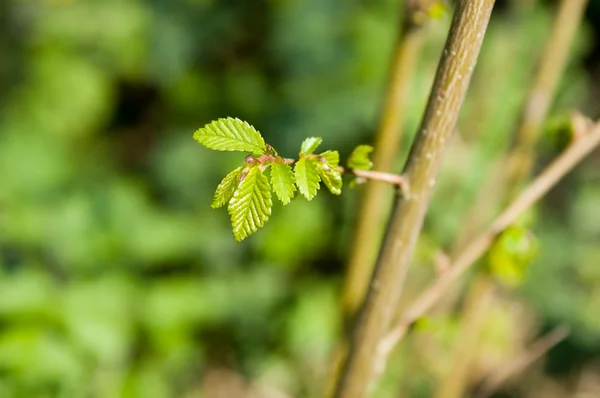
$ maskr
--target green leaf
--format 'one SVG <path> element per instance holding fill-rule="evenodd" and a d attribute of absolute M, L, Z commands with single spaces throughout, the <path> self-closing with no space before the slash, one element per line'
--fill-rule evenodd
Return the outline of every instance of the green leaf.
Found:
<path fill-rule="evenodd" d="M 237 168 L 225 176 L 224 178 L 218 186 L 212 201 L 211 206 L 214 209 L 219 208 L 226 204 L 232 197 L 237 187 L 238 187 L 239 179 L 241 175 L 243 167 L 242 166 Z"/>
<path fill-rule="evenodd" d="M 328 151 L 321 153 L 319 156 L 323 157 L 332 168 L 337 168 L 339 165 L 339 155 L 338 151 L 336 151 L 328 150 Z"/>
<path fill-rule="evenodd" d="M 280 163 L 273 163 L 271 171 L 271 181 L 274 191 L 281 202 L 286 206 L 294 196 L 294 192 L 296 191 L 296 187 L 294 183 L 294 176 L 291 168 L 288 164 Z"/>
<path fill-rule="evenodd" d="M 301 147 L 300 156 L 312 154 L 321 143 L 322 142 L 322 138 L 318 137 L 310 137 L 306 139 L 302 143 Z"/>
<path fill-rule="evenodd" d="M 259 155 L 265 153 L 266 147 L 264 140 L 257 130 L 246 122 L 238 119 L 229 117 L 219 119 L 208 124 L 194 132 L 193 138 L 208 149 L 223 151 L 238 151 L 249 152 Z"/>
<path fill-rule="evenodd" d="M 532 234 L 526 229 L 519 226 L 511 226 L 502 232 L 495 240 L 488 254 L 487 259 L 490 272 L 499 282 L 509 287 L 514 287 L 521 284 L 525 276 L 528 266 L 537 254 L 538 250 L 537 242 Z"/>
<path fill-rule="evenodd" d="M 325 184 L 332 194 L 339 195 L 341 194 L 342 182 L 342 177 L 340 172 L 336 168 L 332 168 L 327 162 L 320 162 L 318 165 L 318 169 L 319 175 L 321 179 Z"/>
<path fill-rule="evenodd" d="M 319 186 L 320 178 L 315 159 L 303 157 L 296 162 L 294 171 L 296 184 L 300 192 L 307 200 L 311 200 L 317 193 Z"/>
<path fill-rule="evenodd" d="M 441 1 L 437 1 L 430 6 L 428 12 L 427 12 L 430 17 L 434 19 L 441 19 L 447 12 L 447 8 L 443 2 Z"/>
<path fill-rule="evenodd" d="M 349 168 L 364 170 L 369 170 L 373 165 L 369 158 L 369 154 L 373 151 L 373 147 L 366 145 L 360 145 L 356 147 L 349 157 L 347 163 Z"/>
<path fill-rule="evenodd" d="M 264 226 L 270 215 L 272 206 L 271 193 L 271 188 L 267 178 L 263 173 L 259 166 L 254 165 L 245 170 L 242 174 L 240 183 L 229 203 L 228 209 L 235 239 L 239 242 L 248 236 Z"/>

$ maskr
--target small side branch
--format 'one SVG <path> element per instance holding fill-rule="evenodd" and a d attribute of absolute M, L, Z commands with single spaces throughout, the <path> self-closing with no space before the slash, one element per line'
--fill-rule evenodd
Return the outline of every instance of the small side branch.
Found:
<path fill-rule="evenodd" d="M 342 167 L 338 167 L 338 170 L 342 173 L 350 173 L 361 179 L 383 182 L 391 184 L 397 186 L 400 192 L 403 196 L 407 196 L 409 193 L 409 185 L 407 179 L 402 175 L 395 174 L 378 171 L 369 170 L 351 169 L 347 170 Z"/>
<path fill-rule="evenodd" d="M 411 325 L 422 316 L 447 293 L 459 277 L 472 267 L 475 263 L 489 248 L 498 234 L 516 221 L 526 210 L 540 199 L 585 157 L 600 145 L 600 123 L 596 123 L 588 133 L 576 141 L 547 167 L 492 223 L 488 230 L 473 240 L 456 258 L 452 263 L 450 268 L 424 290 L 407 309 L 399 321 L 379 344 L 380 351 L 383 361 L 396 344 L 402 339 Z"/>
<path fill-rule="evenodd" d="M 407 179 L 402 175 L 397 174 L 371 170 L 349 169 L 340 166 L 336 169 L 341 173 L 345 173 L 352 174 L 361 179 L 382 182 L 398 186 L 402 194 L 406 195 L 409 191 L 409 187 Z M 295 163 L 297 159 L 285 158 L 284 162 L 291 165 Z"/>

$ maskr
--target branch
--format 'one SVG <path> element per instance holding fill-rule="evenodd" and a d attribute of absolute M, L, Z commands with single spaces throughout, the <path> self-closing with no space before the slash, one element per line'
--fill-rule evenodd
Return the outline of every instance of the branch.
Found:
<path fill-rule="evenodd" d="M 380 350 L 384 359 L 393 348 L 403 337 L 409 328 L 416 320 L 424 315 L 452 286 L 455 281 L 472 266 L 487 251 L 497 235 L 517 220 L 525 211 L 542 197 L 577 164 L 600 144 L 600 123 L 596 123 L 587 134 L 576 141 L 547 167 L 492 223 L 488 230 L 476 238 L 456 257 L 449 269 L 425 289 L 409 306 L 398 323 L 381 342 Z"/>
<path fill-rule="evenodd" d="M 409 82 L 412 77 L 415 64 L 422 47 L 423 35 L 421 24 L 417 23 L 417 15 L 422 13 L 420 6 L 422 1 L 406 1 L 405 5 L 404 20 L 393 57 L 387 92 L 381 113 L 379 127 L 374 139 L 373 164 L 380 171 L 393 171 L 395 162 L 401 149 L 401 141 L 403 134 L 404 114 L 409 94 Z M 348 259 L 347 269 L 343 289 L 343 314 L 348 318 L 355 312 L 359 304 L 363 301 L 377 253 L 386 219 L 389 214 L 393 193 L 385 184 L 373 183 L 366 187 L 361 199 Z"/>
<path fill-rule="evenodd" d="M 567 64 L 577 30 L 580 25 L 588 0 L 561 0 L 550 36 L 545 46 L 534 75 L 534 82 L 528 97 L 519 126 L 515 143 L 508 160 L 508 175 L 506 187 L 514 191 L 520 188 L 529 175 L 535 157 L 534 154 L 535 146 L 542 131 L 542 125 L 546 118 L 560 79 Z"/>
<path fill-rule="evenodd" d="M 425 216 L 441 163 L 443 153 L 455 127 L 477 59 L 495 0 L 460 0 L 457 4 L 447 41 L 439 65 L 422 122 L 409 156 L 404 175 L 410 185 L 410 195 L 397 197 L 393 215 L 365 302 L 352 335 L 348 354 L 334 396 L 338 398 L 362 398 L 367 394 L 368 388 L 375 377 L 378 344 L 389 328 L 399 300 L 403 284 Z"/>
<path fill-rule="evenodd" d="M 568 55 L 575 37 L 575 33 L 581 21 L 587 0 L 561 0 L 555 17 L 551 33 L 545 43 L 543 52 L 532 75 L 533 84 L 530 89 L 517 127 L 516 138 L 509 154 L 494 163 L 490 177 L 481 186 L 477 193 L 473 205 L 465 218 L 461 232 L 456 241 L 455 249 L 460 249 L 472 237 L 474 232 L 483 227 L 482 221 L 486 219 L 485 209 L 491 209 L 495 211 L 504 205 L 518 193 L 524 181 L 528 179 L 531 167 L 536 158 L 534 148 L 542 131 L 542 126 L 548 114 L 551 103 L 555 95 L 558 83 L 568 60 Z M 491 198 L 489 193 L 490 188 L 494 188 L 495 194 Z M 516 0 L 522 5 L 523 0 Z"/>
<path fill-rule="evenodd" d="M 475 396 L 482 398 L 491 396 L 504 384 L 513 377 L 517 375 L 548 352 L 551 349 L 562 341 L 569 335 L 569 329 L 563 326 L 558 326 L 531 344 L 530 348 L 512 360 L 507 363 L 491 375 L 485 379 L 480 390 Z"/>
<path fill-rule="evenodd" d="M 341 173 L 350 173 L 360 178 L 375 181 L 382 182 L 398 186 L 403 194 L 407 194 L 409 190 L 408 182 L 404 176 L 391 173 L 388 173 L 379 171 L 369 170 L 351 169 L 347 170 L 342 167 L 338 167 L 338 171 Z"/>

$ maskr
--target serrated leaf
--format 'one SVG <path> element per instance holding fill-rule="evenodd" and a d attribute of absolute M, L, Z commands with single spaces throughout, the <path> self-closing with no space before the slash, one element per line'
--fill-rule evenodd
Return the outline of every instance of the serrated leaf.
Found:
<path fill-rule="evenodd" d="M 194 132 L 193 138 L 208 149 L 223 151 L 238 151 L 249 152 L 259 155 L 265 153 L 266 147 L 264 140 L 258 131 L 252 126 L 246 122 L 238 119 L 229 117 L 219 119 L 208 124 Z"/>
<path fill-rule="evenodd" d="M 235 191 L 238 187 L 239 179 L 241 175 L 243 167 L 242 166 L 237 168 L 225 176 L 217 188 L 211 204 L 211 207 L 215 209 L 221 207 L 230 201 L 233 196 Z"/>
<path fill-rule="evenodd" d="M 296 183 L 300 192 L 307 200 L 311 200 L 318 193 L 320 178 L 315 159 L 302 157 L 296 162 L 294 170 L 294 175 Z"/>
<path fill-rule="evenodd" d="M 271 181 L 273 189 L 280 201 L 286 206 L 294 196 L 294 192 L 296 191 L 296 187 L 294 183 L 294 176 L 291 168 L 288 164 L 280 163 L 273 163 L 271 167 Z"/>
<path fill-rule="evenodd" d="M 349 157 L 347 163 L 349 168 L 364 170 L 369 170 L 373 165 L 369 158 L 369 154 L 373 151 L 373 147 L 366 145 L 358 145 L 354 150 Z"/>
<path fill-rule="evenodd" d="M 328 150 L 328 151 L 321 153 L 319 156 L 323 157 L 332 168 L 337 168 L 339 165 L 339 155 L 338 151 L 336 151 Z"/>
<path fill-rule="evenodd" d="M 305 139 L 301 145 L 300 156 L 312 154 L 321 143 L 323 138 L 319 137 L 310 137 L 306 139 Z"/>
<path fill-rule="evenodd" d="M 319 175 L 321 179 L 325 184 L 332 194 L 339 195 L 341 194 L 342 182 L 342 177 L 340 172 L 336 168 L 332 168 L 327 162 L 322 162 L 318 164 L 318 169 Z"/>
<path fill-rule="evenodd" d="M 251 166 L 246 175 L 242 174 L 240 183 L 229 203 L 228 210 L 235 239 L 239 242 L 248 236 L 264 226 L 270 215 L 272 206 L 271 193 L 271 188 L 267 178 L 263 173 L 259 166 Z"/>

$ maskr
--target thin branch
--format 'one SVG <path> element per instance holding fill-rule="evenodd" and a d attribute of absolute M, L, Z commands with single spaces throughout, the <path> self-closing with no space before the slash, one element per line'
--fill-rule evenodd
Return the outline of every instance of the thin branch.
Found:
<path fill-rule="evenodd" d="M 480 390 L 476 395 L 479 398 L 485 398 L 491 396 L 508 381 L 520 373 L 544 355 L 550 350 L 566 338 L 569 334 L 569 330 L 564 326 L 558 326 L 531 344 L 530 348 L 501 367 L 495 372 L 485 379 Z"/>
<path fill-rule="evenodd" d="M 382 171 L 367 170 L 353 169 L 347 170 L 342 167 L 338 167 L 338 169 L 341 173 L 348 172 L 356 176 L 357 177 L 369 180 L 381 182 L 398 186 L 404 194 L 408 194 L 409 190 L 408 182 L 404 176 L 391 173 L 381 172 Z"/>
<path fill-rule="evenodd" d="M 567 63 L 577 29 L 580 25 L 584 10 L 588 0 L 561 0 L 555 16 L 552 31 L 545 43 L 543 52 L 532 75 L 532 84 L 517 127 L 516 139 L 510 152 L 494 164 L 488 180 L 483 183 L 476 196 L 473 205 L 465 218 L 464 225 L 456 242 L 455 249 L 460 249 L 472 236 L 474 232 L 480 230 L 486 218 L 481 216 L 485 213 L 484 209 L 490 209 L 494 211 L 518 193 L 524 182 L 528 179 L 531 167 L 536 158 L 534 148 L 542 131 L 542 127 L 547 116 L 559 82 Z M 494 189 L 495 195 L 489 196 L 490 187 Z M 516 0 L 520 3 L 524 0 Z"/>
<path fill-rule="evenodd" d="M 373 164 L 376 169 L 384 171 L 392 171 L 401 149 L 406 104 L 409 96 L 409 83 L 413 75 L 414 66 L 422 48 L 423 36 L 421 25 L 416 19 L 421 12 L 419 1 L 405 1 L 404 19 L 393 58 L 386 97 L 381 113 L 379 127 L 374 140 Z M 386 184 L 374 183 L 368 185 L 362 195 L 349 254 L 342 295 L 344 316 L 349 319 L 364 298 L 382 236 L 385 221 L 389 214 L 393 196 L 393 191 Z"/>
<path fill-rule="evenodd" d="M 383 357 L 386 357 L 393 348 L 403 337 L 410 326 L 444 296 L 460 276 L 464 274 L 489 248 L 497 235 L 513 223 L 530 207 L 548 192 L 562 178 L 585 157 L 593 151 L 600 143 L 600 123 L 596 123 L 587 134 L 576 141 L 547 167 L 492 223 L 488 230 L 473 240 L 456 258 L 452 263 L 451 267 L 421 293 L 406 310 L 400 320 L 387 336 L 381 341 L 380 348 Z"/>
<path fill-rule="evenodd" d="M 341 173 L 347 173 L 352 174 L 359 178 L 388 184 L 395 185 L 401 188 L 401 192 L 407 193 L 409 189 L 408 182 L 404 176 L 392 173 L 382 172 L 384 171 L 366 170 L 347 168 L 338 165 L 337 170 Z M 284 163 L 291 165 L 293 164 L 298 160 L 289 158 L 284 158 Z"/>
<path fill-rule="evenodd" d="M 535 146 L 542 131 L 542 126 L 547 116 L 560 79 L 568 62 L 574 40 L 586 7 L 588 0 L 561 0 L 559 6 L 556 18 L 553 25 L 551 33 L 538 64 L 538 68 L 533 76 L 534 80 L 521 120 L 514 147 L 511 152 L 508 161 L 508 175 L 506 187 L 517 193 L 529 175 L 534 159 Z"/>
<path fill-rule="evenodd" d="M 481 46 L 495 0 L 459 0 L 457 4 L 447 41 L 441 58 L 422 122 L 411 150 L 404 174 L 410 185 L 410 195 L 397 197 L 393 215 L 365 302 L 352 335 L 349 349 L 334 396 L 338 398 L 363 398 L 367 393 L 370 385 L 379 369 L 376 369 L 378 344 L 389 328 L 397 307 L 404 281 L 424 219 L 445 149 L 455 128 L 458 117 Z"/>

